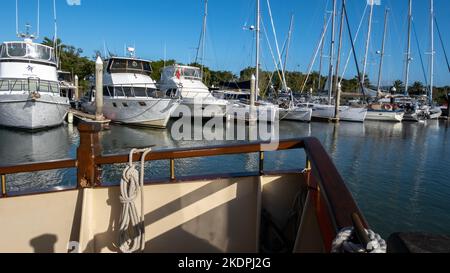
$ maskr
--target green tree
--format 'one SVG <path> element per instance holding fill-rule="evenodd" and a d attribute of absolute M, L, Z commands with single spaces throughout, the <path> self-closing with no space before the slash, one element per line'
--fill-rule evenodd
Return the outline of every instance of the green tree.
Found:
<path fill-rule="evenodd" d="M 404 83 L 400 80 L 396 80 L 393 85 L 393 87 L 397 90 L 395 91 L 400 93 L 404 92 L 405 88 L 405 87 Z"/>
<path fill-rule="evenodd" d="M 81 56 L 83 50 L 79 48 L 72 46 L 63 44 L 61 39 L 57 39 L 56 43 L 51 39 L 46 36 L 43 40 L 42 44 L 55 48 L 57 48 L 59 63 L 59 69 L 70 72 L 74 75 L 78 75 L 79 79 L 80 88 L 84 91 L 88 90 L 89 84 L 87 78 L 95 72 L 95 61 L 90 60 L 86 57 Z"/>
<path fill-rule="evenodd" d="M 425 93 L 425 88 L 421 81 L 417 81 L 413 83 L 413 84 L 409 89 L 409 93 L 412 95 L 421 95 Z"/>
<path fill-rule="evenodd" d="M 157 61 L 153 61 L 151 64 L 152 68 L 152 72 L 151 76 L 153 80 L 158 81 L 161 79 L 161 74 L 163 67 L 164 69 L 164 65 L 166 66 L 170 66 L 176 64 L 176 61 L 174 60 L 169 60 L 165 61 L 163 60 L 159 60 Z"/>

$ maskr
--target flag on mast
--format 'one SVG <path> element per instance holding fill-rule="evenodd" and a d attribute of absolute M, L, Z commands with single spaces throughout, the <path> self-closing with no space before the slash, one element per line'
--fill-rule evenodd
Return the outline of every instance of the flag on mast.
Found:
<path fill-rule="evenodd" d="M 367 5 L 373 6 L 371 5 L 377 5 L 377 6 L 381 5 L 381 0 L 367 0 Z"/>

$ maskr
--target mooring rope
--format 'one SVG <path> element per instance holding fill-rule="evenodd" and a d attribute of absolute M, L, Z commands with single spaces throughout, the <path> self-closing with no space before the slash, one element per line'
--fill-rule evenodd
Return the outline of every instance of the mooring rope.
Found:
<path fill-rule="evenodd" d="M 134 149 L 130 152 L 128 165 L 124 171 L 120 186 L 121 191 L 120 202 L 123 204 L 120 225 L 119 245 L 121 253 L 131 253 L 139 251 L 144 251 L 145 247 L 145 227 L 144 194 L 145 159 L 151 151 L 151 148 L 142 150 Z M 141 160 L 141 168 L 140 173 L 136 168 L 133 162 L 133 156 L 137 153 L 142 153 Z M 138 196 L 140 190 L 141 204 L 141 213 L 139 214 L 135 202 Z"/>
<path fill-rule="evenodd" d="M 352 227 L 341 229 L 332 245 L 332 253 L 386 253 L 387 249 L 387 245 L 385 241 L 377 234 L 371 230 L 366 230 L 369 240 L 370 240 L 366 247 L 361 244 L 355 242 L 355 229 Z"/>

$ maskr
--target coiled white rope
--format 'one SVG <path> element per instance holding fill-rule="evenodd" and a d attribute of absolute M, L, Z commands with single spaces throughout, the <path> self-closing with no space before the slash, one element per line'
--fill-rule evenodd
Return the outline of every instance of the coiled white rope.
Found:
<path fill-rule="evenodd" d="M 371 230 L 366 230 L 368 237 L 370 241 L 366 247 L 353 241 L 355 229 L 352 227 L 348 228 L 344 228 L 337 236 L 332 245 L 332 253 L 386 253 L 387 249 L 387 245 L 385 241 L 377 234 Z"/>
<path fill-rule="evenodd" d="M 131 253 L 139 251 L 144 251 L 145 247 L 145 232 L 144 197 L 144 184 L 145 162 L 145 157 L 151 152 L 151 148 L 142 150 L 134 149 L 130 153 L 129 160 L 129 164 L 124 171 L 123 174 L 120 186 L 121 192 L 120 201 L 122 204 L 122 210 L 119 233 L 119 245 L 121 253 Z M 135 167 L 133 160 L 133 156 L 137 153 L 142 153 L 141 162 L 141 168 L 140 173 Z M 138 196 L 140 190 L 141 212 L 139 215 L 135 202 Z"/>

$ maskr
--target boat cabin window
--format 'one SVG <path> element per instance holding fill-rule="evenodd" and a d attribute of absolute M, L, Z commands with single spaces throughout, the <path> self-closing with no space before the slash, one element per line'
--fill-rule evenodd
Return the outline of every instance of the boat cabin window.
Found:
<path fill-rule="evenodd" d="M 3 44 L 0 53 L 0 58 L 22 58 L 48 62 L 55 62 L 54 52 L 53 48 L 38 44 L 22 42 L 15 42 L 11 43 L 7 43 Z"/>
<path fill-rule="evenodd" d="M 150 63 L 145 61 L 128 59 L 114 59 L 110 61 L 108 72 L 111 73 L 134 73 L 138 74 L 151 75 L 152 71 Z"/>
<path fill-rule="evenodd" d="M 32 92 L 39 91 L 37 92 L 54 93 L 60 93 L 59 83 L 55 82 L 46 81 L 33 78 L 28 79 L 8 79 L 0 80 L 0 91 L 9 91 Z"/>
<path fill-rule="evenodd" d="M 70 73 L 61 72 L 59 73 L 58 74 L 58 79 L 59 81 L 72 82 L 72 78 Z"/>
<path fill-rule="evenodd" d="M 149 97 L 153 97 L 156 90 L 156 89 L 153 88 L 139 87 L 114 86 L 116 87 L 110 86 L 105 86 L 104 89 L 104 96 L 111 97 L 141 97 L 145 98 Z"/>

